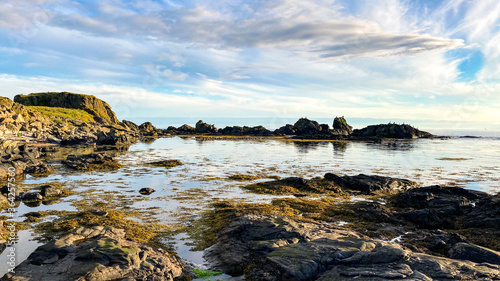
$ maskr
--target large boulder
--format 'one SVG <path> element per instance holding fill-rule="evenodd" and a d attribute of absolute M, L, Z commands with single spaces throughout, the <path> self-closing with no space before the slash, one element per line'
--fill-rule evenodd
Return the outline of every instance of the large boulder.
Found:
<path fill-rule="evenodd" d="M 87 229 L 81 228 L 39 247 L 23 262 L 14 269 L 15 274 L 7 273 L 1 280 L 8 281 L 48 280 L 55 281 L 80 280 L 93 280 L 97 281 L 112 280 L 153 280 L 172 281 L 183 274 L 183 265 L 173 256 L 159 249 L 125 239 L 125 232 L 120 229 L 99 227 Z"/>
<path fill-rule="evenodd" d="M 150 122 L 145 122 L 139 126 L 139 129 L 142 135 L 149 136 L 154 136 L 158 134 L 158 129 Z"/>
<path fill-rule="evenodd" d="M 105 102 L 91 95 L 87 95 L 65 92 L 47 92 L 45 93 L 34 93 L 27 95 L 19 95 L 15 96 L 14 101 L 27 106 L 39 106 L 56 107 L 76 109 L 80 109 L 85 111 L 92 115 L 93 115 L 95 121 L 102 123 L 118 124 L 119 121 L 109 105 Z"/>
<path fill-rule="evenodd" d="M 411 139 L 427 137 L 432 137 L 433 135 L 427 132 L 418 130 L 418 129 L 406 124 L 402 124 L 388 123 L 390 124 L 371 125 L 362 129 L 357 129 L 353 131 L 352 136 L 359 138 L 383 138 L 406 139 Z"/>

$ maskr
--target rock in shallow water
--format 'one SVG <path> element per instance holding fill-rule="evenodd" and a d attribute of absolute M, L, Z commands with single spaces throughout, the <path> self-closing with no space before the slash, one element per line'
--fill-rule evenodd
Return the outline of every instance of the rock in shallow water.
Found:
<path fill-rule="evenodd" d="M 152 188 L 141 188 L 139 191 L 140 194 L 145 195 L 149 195 L 155 192 L 156 191 Z"/>
<path fill-rule="evenodd" d="M 19 281 L 34 281 L 43 280 L 60 281 L 77 280 L 81 281 L 88 280 L 100 281 L 109 280 L 148 280 L 171 281 L 183 274 L 183 265 L 172 256 L 154 248 L 125 239 L 125 232 L 121 229 L 98 227 L 88 229 L 79 229 L 50 242 L 40 247 L 29 256 L 27 260 L 18 265 L 15 269 L 15 274 L 8 273 L 0 280 Z"/>
<path fill-rule="evenodd" d="M 94 170 L 113 169 L 117 169 L 122 167 L 114 158 L 110 156 L 103 153 L 90 153 L 92 154 L 80 155 L 69 155 L 63 163 L 68 167 L 77 170 Z"/>

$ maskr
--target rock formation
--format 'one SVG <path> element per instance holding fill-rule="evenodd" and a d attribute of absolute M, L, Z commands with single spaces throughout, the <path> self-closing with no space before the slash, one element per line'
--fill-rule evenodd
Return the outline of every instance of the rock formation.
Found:
<path fill-rule="evenodd" d="M 15 96 L 14 101 L 27 106 L 40 106 L 53 107 L 77 109 L 81 109 L 94 116 L 94 121 L 102 123 L 118 124 L 119 121 L 109 105 L 105 102 L 93 96 L 66 92 L 48 92 L 46 93 L 34 93 L 27 95 L 19 95 Z"/>

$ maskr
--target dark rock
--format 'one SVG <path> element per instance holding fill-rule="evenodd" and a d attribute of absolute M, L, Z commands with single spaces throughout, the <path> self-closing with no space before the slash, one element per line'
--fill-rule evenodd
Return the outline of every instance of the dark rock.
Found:
<path fill-rule="evenodd" d="M 38 248 L 29 256 L 27 260 L 19 264 L 15 269 L 15 274 L 8 273 L 1 279 L 10 281 L 45 280 L 57 281 L 76 280 L 159 280 L 172 281 L 183 274 L 183 265 L 172 256 L 154 248 L 125 239 L 125 232 L 121 229 L 98 227 L 88 229 L 78 229 Z"/>
<path fill-rule="evenodd" d="M 157 128 L 153 126 L 151 122 L 145 122 L 139 126 L 140 133 L 146 136 L 153 136 L 158 134 L 158 132 Z"/>
<path fill-rule="evenodd" d="M 418 185 L 416 183 L 409 180 L 387 177 L 372 175 L 367 175 L 361 174 L 354 176 L 338 176 L 332 173 L 328 173 L 323 177 L 327 180 L 330 180 L 343 187 L 348 189 L 355 190 L 359 191 L 365 194 L 369 194 L 378 191 L 400 190 L 401 191 L 416 187 Z"/>
<path fill-rule="evenodd" d="M 500 277 L 499 266 L 489 266 L 412 252 L 396 244 L 369 239 L 352 231 L 336 228 L 328 225 L 308 222 L 296 222 L 288 218 L 281 217 L 248 215 L 235 218 L 219 233 L 217 243 L 205 251 L 205 257 L 210 263 L 213 269 L 236 275 L 245 274 L 246 280 L 352 280 L 443 280 L 448 279 L 471 280 L 494 280 Z"/>
<path fill-rule="evenodd" d="M 304 118 L 300 118 L 294 125 L 294 127 L 297 133 L 297 135 L 314 135 L 319 133 L 323 130 L 322 129 L 318 122 Z"/>
<path fill-rule="evenodd" d="M 494 251 L 493 250 L 476 245 L 467 243 L 459 242 L 454 245 L 449 251 L 448 256 L 453 259 L 466 260 L 472 261 L 478 263 L 488 263 L 493 264 L 500 265 L 500 252 Z"/>
<path fill-rule="evenodd" d="M 351 126 L 347 124 L 347 122 L 343 116 L 341 117 L 335 117 L 333 124 L 333 134 L 338 135 L 342 135 L 347 136 L 353 133 L 352 128 Z"/>
<path fill-rule="evenodd" d="M 153 193 L 154 192 L 156 191 L 152 188 L 141 188 L 139 191 L 140 194 L 145 195 L 149 195 Z"/>
<path fill-rule="evenodd" d="M 65 161 L 63 161 L 66 166 L 73 169 L 78 170 L 92 170 L 113 169 L 117 169 L 122 167 L 114 158 L 106 154 L 102 153 L 90 153 L 92 154 L 80 155 L 69 155 Z"/>
<path fill-rule="evenodd" d="M 185 124 L 181 126 L 176 129 L 177 132 L 183 134 L 192 134 L 196 132 L 195 128 L 192 127 L 188 125 Z"/>
<path fill-rule="evenodd" d="M 76 109 L 80 109 L 85 111 L 94 116 L 95 121 L 105 123 L 118 124 L 119 121 L 109 105 L 105 102 L 95 97 L 95 96 L 63 92 L 58 93 L 54 92 L 49 92 L 45 93 L 35 93 L 27 95 L 15 95 L 14 102 L 29 106 L 39 106 L 58 107 Z"/>
<path fill-rule="evenodd" d="M 31 201 L 32 200 L 42 200 L 43 198 L 43 196 L 38 192 L 28 192 L 24 193 L 21 193 L 20 195 L 20 199 L 24 201 L 25 200 Z"/>
<path fill-rule="evenodd" d="M 91 210 L 90 213 L 97 216 L 107 216 L 108 214 L 109 213 L 105 210 L 99 209 L 95 210 Z"/>
<path fill-rule="evenodd" d="M 270 131 L 265 128 L 266 127 L 260 126 L 251 127 L 245 126 L 242 127 L 238 126 L 234 126 L 230 127 L 228 126 L 223 129 L 219 130 L 219 134 L 226 135 L 247 136 L 270 136 L 274 133 Z"/>
<path fill-rule="evenodd" d="M 196 132 L 199 133 L 217 133 L 217 129 L 215 126 L 215 125 L 208 124 L 204 122 L 201 120 L 200 120 L 196 123 L 195 128 Z"/>
<path fill-rule="evenodd" d="M 60 196 L 62 192 L 61 191 L 59 188 L 49 185 L 45 185 L 40 187 L 41 192 L 40 192 L 42 196 L 47 197 L 49 197 Z"/>
<path fill-rule="evenodd" d="M 294 126 L 290 124 L 286 124 L 288 125 L 283 126 L 278 129 L 277 129 L 273 132 L 278 135 L 296 135 L 296 130 Z"/>
<path fill-rule="evenodd" d="M 352 136 L 359 138 L 384 138 L 407 139 L 421 138 L 428 137 L 432 137 L 433 135 L 425 131 L 421 131 L 409 125 L 403 124 L 404 125 L 394 124 L 388 124 L 372 125 L 361 129 L 357 129 L 353 131 Z"/>
<path fill-rule="evenodd" d="M 138 125 L 131 121 L 125 120 L 123 120 L 122 123 L 131 130 L 135 131 L 139 131 L 140 129 Z"/>
<path fill-rule="evenodd" d="M 171 168 L 183 165 L 183 164 L 180 160 L 174 159 L 170 159 L 168 160 L 164 160 L 147 163 L 149 164 L 158 167 Z"/>
<path fill-rule="evenodd" d="M 38 165 L 29 166 L 24 169 L 24 173 L 26 174 L 39 175 L 46 175 L 51 174 L 55 171 L 54 170 L 52 167 L 52 166 L 42 163 Z"/>
<path fill-rule="evenodd" d="M 137 141 L 137 137 L 127 132 L 115 130 L 113 129 L 108 133 L 100 132 L 95 142 L 100 145 L 130 145 L 136 142 Z"/>

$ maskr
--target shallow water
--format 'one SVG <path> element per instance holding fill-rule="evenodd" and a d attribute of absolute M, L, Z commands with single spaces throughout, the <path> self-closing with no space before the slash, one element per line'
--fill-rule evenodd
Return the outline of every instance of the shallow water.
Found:
<path fill-rule="evenodd" d="M 49 182 L 61 182 L 74 191 L 86 193 L 64 198 L 55 204 L 29 207 L 22 203 L 18 208 L 17 218 L 28 212 L 44 210 L 78 210 L 72 202 L 85 198 L 97 198 L 108 203 L 110 207 L 146 210 L 154 215 L 148 217 L 167 224 L 184 224 L 193 219 L 210 203 L 218 199 L 239 199 L 251 202 L 270 201 L 277 196 L 257 195 L 243 191 L 240 187 L 250 182 L 227 181 L 227 177 L 236 173 L 285 177 L 292 176 L 310 177 L 322 176 L 327 172 L 350 175 L 362 173 L 405 178 L 419 182 L 424 185 L 441 184 L 451 184 L 492 193 L 500 192 L 500 140 L 495 138 L 467 139 L 426 139 L 407 141 L 391 141 L 379 143 L 351 142 L 298 142 L 271 140 L 200 140 L 194 137 L 173 137 L 159 139 L 151 143 L 138 143 L 130 147 L 129 151 L 116 158 L 126 167 L 110 172 L 71 172 L 60 166 L 56 167 L 57 173 L 45 178 L 28 178 L 21 184 L 34 186 Z M 202 267 L 203 261 L 201 252 L 191 252 L 185 242 L 186 235 L 180 234 L 174 240 L 179 255 Z M 169 169 L 150 166 L 148 162 L 164 159 L 180 159 L 184 165 Z M 38 245 L 24 236 L 21 242 L 23 251 L 29 253 Z M 142 196 L 137 192 L 144 187 L 154 188 L 156 192 L 148 196 Z M 6 270 L 5 264 L 0 264 L 0 277 Z M 5 252 L 0 255 L 0 262 L 5 259 Z M 31 233 L 28 229 L 23 234 Z"/>

